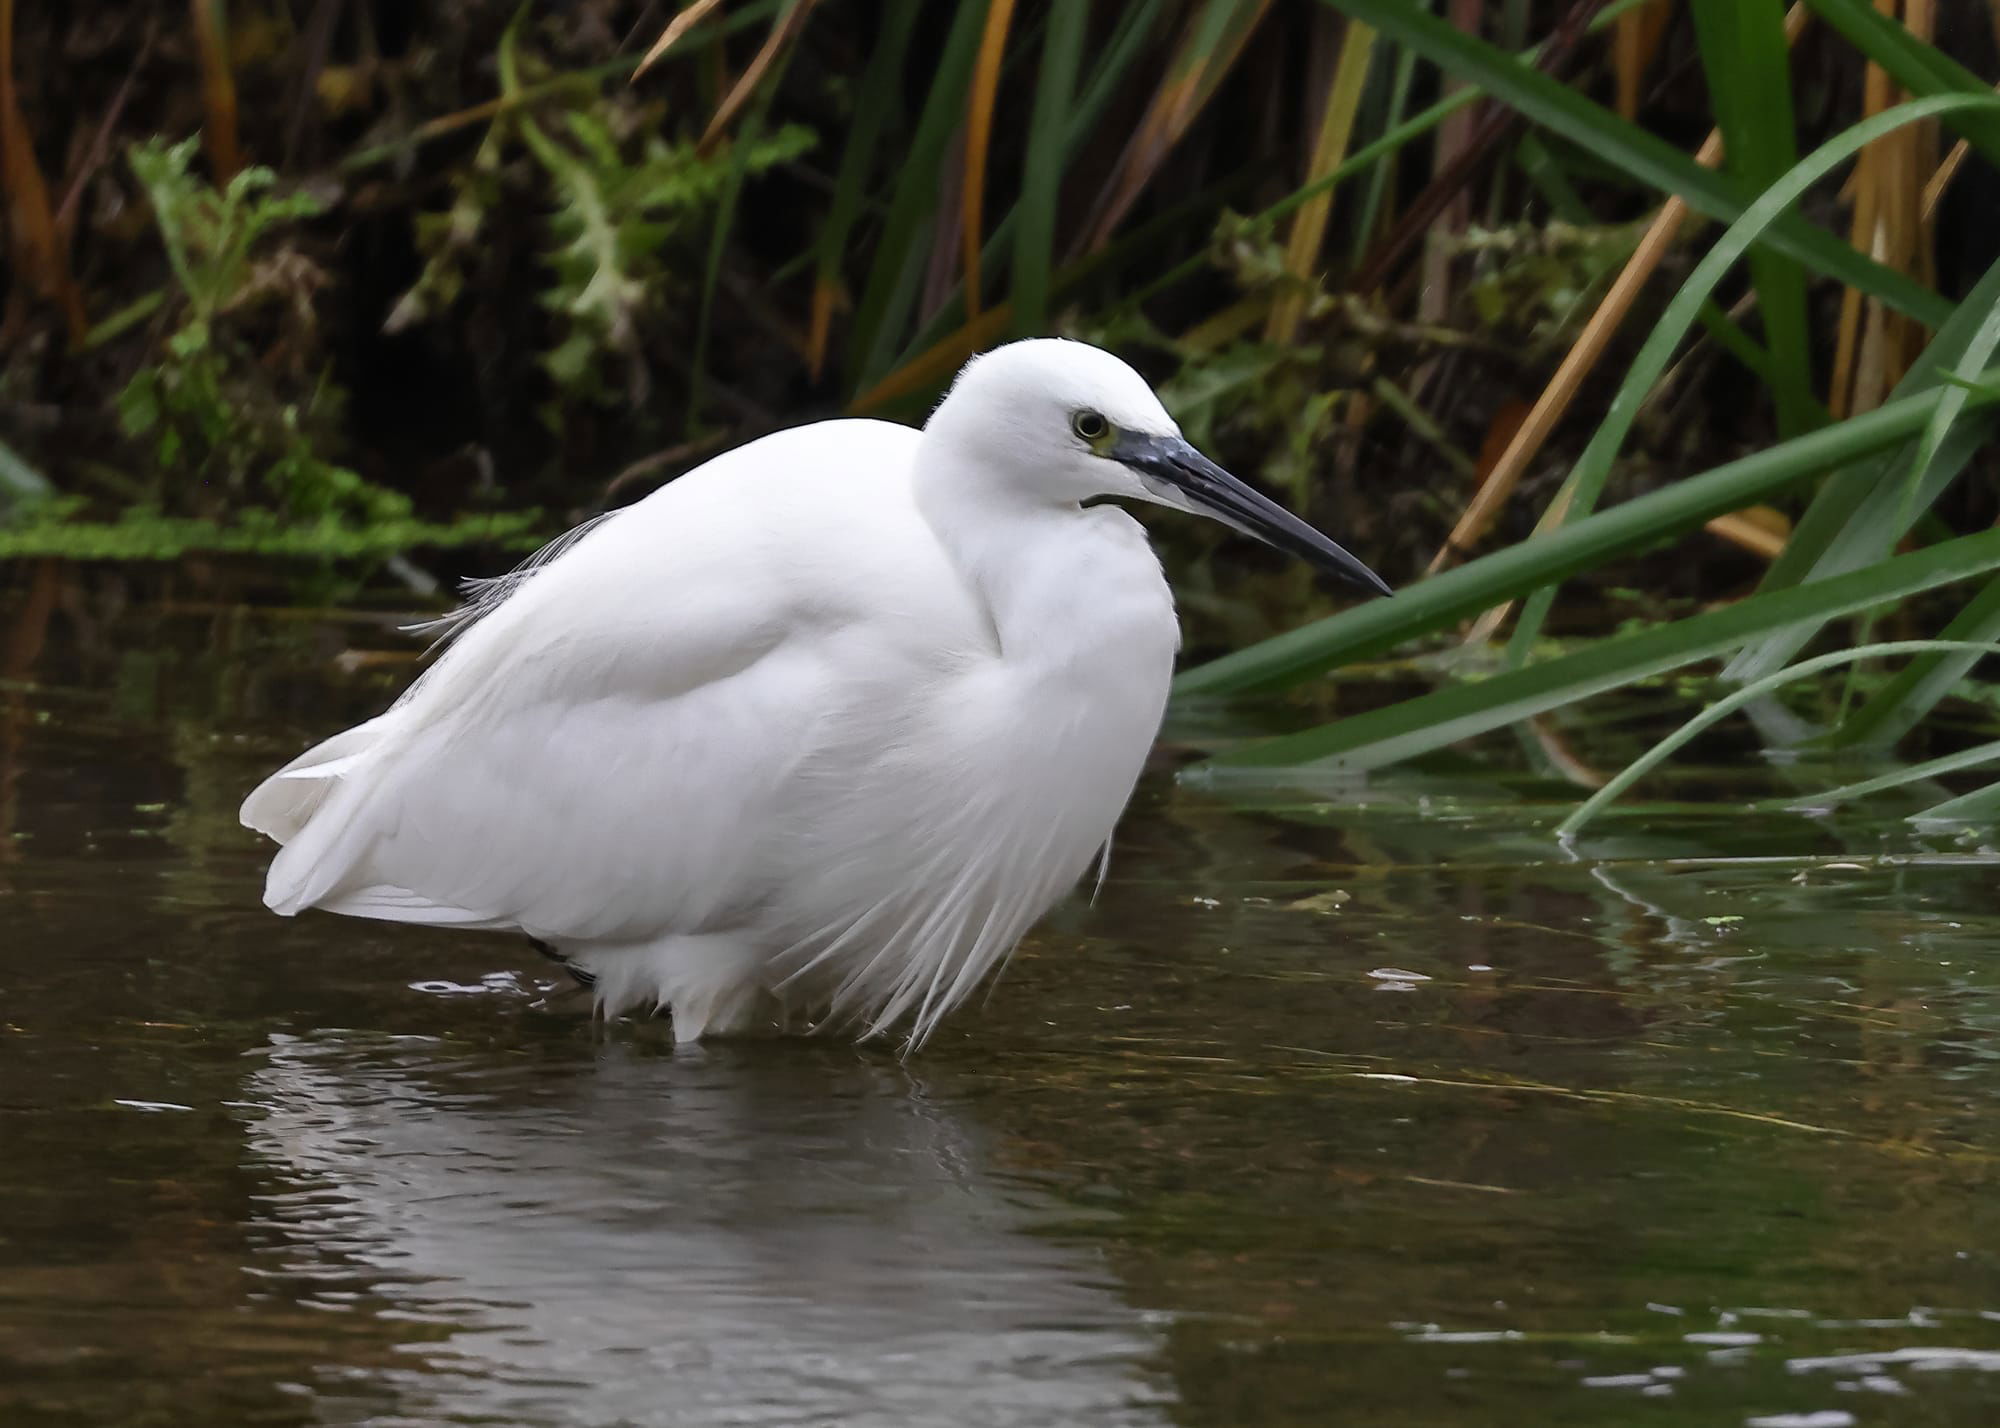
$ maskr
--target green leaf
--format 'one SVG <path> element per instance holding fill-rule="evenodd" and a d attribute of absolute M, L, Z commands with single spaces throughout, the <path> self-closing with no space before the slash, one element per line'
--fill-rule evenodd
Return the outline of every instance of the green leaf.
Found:
<path fill-rule="evenodd" d="M 1015 333 L 1032 336 L 1047 331 L 1050 276 L 1054 259 L 1056 209 L 1067 152 L 1066 121 L 1087 36 L 1088 5 L 1055 5 L 1049 16 L 1030 121 L 1027 152 L 1018 208 L 1020 223 L 1011 272 Z"/>
<path fill-rule="evenodd" d="M 1964 419 L 1956 406 L 1934 409 L 1953 418 L 1943 430 L 1934 429 L 1915 465 L 1907 452 L 1891 451 L 1840 473 L 1821 488 L 1760 585 L 1760 590 L 1780 589 L 1860 566 L 1890 550 L 1992 435 L 1996 421 L 1990 409 L 1977 419 Z M 1946 389 L 1961 390 L 1972 378 L 1978 350 L 1993 342 L 1995 313 L 2000 311 L 2000 263 L 1994 263 L 1897 386 L 1898 398 Z M 1741 682 L 1764 676 L 1791 659 L 1821 628 L 1810 623 L 1779 632 L 1738 654 L 1724 676 Z M 1914 497 L 1907 482 L 1917 471 Z"/>
<path fill-rule="evenodd" d="M 1919 640 L 1872 644 L 1829 653 L 1786 668 L 1735 691 L 1709 706 L 1668 737 L 1664 738 L 1601 787 L 1558 826 L 1558 837 L 1569 838 L 1578 832 L 1647 773 L 1705 729 L 1790 682 L 1858 659 L 1920 653 L 1936 653 L 1955 646 L 1955 642 Z M 1776 595 L 1753 597 L 1745 606 L 1795 597 L 1805 592 L 1795 590 Z M 1987 645 L 1974 648 L 1974 654 L 1996 652 L 2000 647 Z M 1966 541 L 1992 538 L 1996 532 L 1986 532 L 1984 537 L 1966 537 Z M 1861 574 L 1870 576 L 1886 565 Z M 1945 547 L 1933 547 L 1929 554 Z"/>
<path fill-rule="evenodd" d="M 881 159 L 882 139 L 900 94 L 904 61 L 919 13 L 919 0 L 894 0 L 887 6 L 855 99 L 855 106 L 834 187 L 833 200 L 817 244 L 817 274 L 821 283 L 836 281 L 851 233 L 860 214 L 869 171 Z"/>
<path fill-rule="evenodd" d="M 1797 161 L 1789 49 L 1785 38 L 1783 0 L 1695 0 L 1692 9 L 1715 116 L 1724 141 L 1724 168 L 1758 193 L 1778 182 Z M 1790 436 L 1814 424 L 1814 401 L 1806 301 L 1806 274 L 1797 262 L 1762 247 L 1750 254 L 1749 262 L 1772 360 L 1769 379 L 1777 401 L 1781 432 Z"/>
<path fill-rule="evenodd" d="M 1941 802 L 1909 816 L 1909 821 L 1920 823 L 1989 823 L 2000 819 L 2000 780 L 1979 789 Z"/>
<path fill-rule="evenodd" d="M 877 239 L 875 259 L 855 311 L 850 340 L 848 369 L 862 387 L 883 375 L 916 292 L 916 280 L 923 266 L 924 237 L 938 202 L 940 166 L 948 143 L 962 120 L 966 89 L 988 8 L 986 0 L 969 0 L 956 6 L 952 23 L 932 70 L 932 80 L 914 133 L 901 153 L 901 168 L 882 233 Z"/>
<path fill-rule="evenodd" d="M 1728 222 L 1746 210 L 1751 196 L 1739 182 L 1696 165 L 1691 157 L 1532 67 L 1430 15 L 1407 0 L 1321 0 L 1421 52 L 1439 66 L 1468 81 L 1641 183 L 1681 197 L 1696 211 Z M 1770 247 L 1932 326 L 1940 325 L 1951 313 L 1951 303 L 1908 276 L 1865 257 L 1835 235 L 1789 214 L 1775 223 L 1762 241 Z"/>
<path fill-rule="evenodd" d="M 1907 442 L 1925 427 L 1937 403 L 1935 392 L 1892 401 L 1874 411 L 1760 451 L 1570 524 L 1551 534 L 1488 554 L 1386 598 L 1369 602 L 1188 671 L 1176 683 L 1180 695 L 1224 695 L 1287 687 L 1340 664 L 1381 654 L 1407 641 L 1441 629 L 1540 586 L 1673 538 L 1716 516 L 1750 506 L 1818 473 Z"/>
<path fill-rule="evenodd" d="M 1866 119 L 1828 140 L 1763 193 L 1727 229 L 1672 298 L 1646 338 L 1598 428 L 1566 483 L 1567 505 L 1558 507 L 1557 522 L 1588 513 L 1594 507 L 1625 437 L 1649 393 L 1663 375 L 1675 349 L 1731 266 L 1818 180 L 1867 144 L 1903 125 L 1957 109 L 1977 107 L 2000 111 L 2000 97 L 1953 95 L 1913 101 Z M 1554 594 L 1552 586 L 1538 593 L 1521 614 L 1509 647 L 1510 662 L 1521 664 L 1540 633 Z M 1962 409 L 1962 395 L 1949 409 L 1953 417 Z M 1933 411 L 1933 423 L 1945 406 Z"/>
<path fill-rule="evenodd" d="M 1591 646 L 1573 654 L 1471 684 L 1461 684 L 1292 736 L 1265 741 L 1216 757 L 1209 764 L 1226 767 L 1261 767 L 1331 761 L 1346 769 L 1367 769 L 1397 762 L 1630 683 L 1718 655 L 1763 632 L 1810 614 L 1826 617 L 1847 613 L 2000 568 L 2000 528 L 1950 541 L 1813 585 L 1756 596 L 1731 606 Z"/>
<path fill-rule="evenodd" d="M 1942 652 L 1914 659 L 1831 732 L 1828 742 L 1837 747 L 1893 745 L 1930 713 L 1970 671 L 1980 656 L 1969 649 L 1953 653 Z M 1940 633 L 1938 639 L 1968 645 L 2000 640 L 2000 579 L 1987 583 Z"/>
<path fill-rule="evenodd" d="M 54 488 L 45 477 L 4 441 L 0 441 L 0 497 L 9 502 L 38 501 L 54 496 Z"/>
<path fill-rule="evenodd" d="M 1394 165 L 1376 164 L 1371 174 L 1361 201 L 1353 231 L 1349 263 L 1358 265 L 1377 235 L 1394 176 Z M 1419 55 L 1407 46 L 1398 45 L 1383 114 L 1367 126 L 1380 133 L 1387 133 L 1400 125 L 1406 113 Z M 1593 222 L 1595 217 L 1582 208 L 1578 199 L 1579 213 L 1558 213 L 1575 222 Z M 1523 161 L 1524 168 L 1531 165 L 1517 145 L 1517 160 Z M 1554 165 L 1545 149 L 1538 145 L 1543 159 Z M 1418 0 L 1428 10 L 1432 0 Z"/>
<path fill-rule="evenodd" d="M 1916 97 L 1947 93 L 1989 93 L 1989 85 L 1936 46 L 1920 40 L 1909 29 L 1865 0 L 1807 0 L 1808 7 Z M 1991 162 L 2000 163 L 2000 119 L 1976 110 L 1961 110 L 1946 116 L 1943 122 L 1966 137 L 1970 144 Z"/>
<path fill-rule="evenodd" d="M 1814 794 L 1770 801 L 1756 806 L 1760 809 L 1779 808 L 1795 811 L 1816 811 L 1881 792 L 1891 791 L 1948 774 L 2000 760 L 2000 741 L 1994 741 L 1916 764 L 1902 767 L 1876 777 L 1840 786 Z M 1964 657 L 1975 660 L 1983 653 L 2000 650 L 2000 644 L 1988 641 L 1958 652 Z M 1940 646 L 1965 643 L 1941 640 L 1923 643 Z M 1936 648 L 1928 657 L 1934 660 L 1947 652 Z M 1870 647 L 1868 653 L 1879 653 L 1879 647 Z"/>

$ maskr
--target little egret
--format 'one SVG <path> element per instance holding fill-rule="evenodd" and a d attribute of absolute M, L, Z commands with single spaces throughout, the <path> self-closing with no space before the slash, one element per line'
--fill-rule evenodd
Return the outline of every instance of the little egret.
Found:
<path fill-rule="evenodd" d="M 279 842 L 264 899 L 280 915 L 311 908 L 393 921 L 524 933 L 593 990 L 599 1012 L 665 1011 L 679 1040 L 776 1027 L 904 1028 L 918 1046 L 1105 849 L 1161 721 L 1180 633 L 1169 589 L 1140 524 L 1101 497 L 1143 500 L 1213 517 L 1377 594 L 1389 587 L 1346 551 L 1197 452 L 1138 373 L 1107 352 L 1072 341 L 1039 338 L 1002 347 L 969 362 L 921 431 L 876 420 L 833 420 L 775 433 L 723 454 L 631 506 L 584 525 L 512 574 L 476 587 L 436 663 L 385 713 L 320 744 L 261 783 L 242 804 L 242 822 Z"/>

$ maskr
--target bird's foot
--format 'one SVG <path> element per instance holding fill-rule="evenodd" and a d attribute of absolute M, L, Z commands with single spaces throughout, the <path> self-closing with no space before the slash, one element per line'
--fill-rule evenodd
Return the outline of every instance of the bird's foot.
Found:
<path fill-rule="evenodd" d="M 538 953 L 558 964 L 579 987 L 587 989 L 594 987 L 597 979 L 595 973 L 578 966 L 569 958 L 545 941 L 529 935 L 526 939 Z"/>

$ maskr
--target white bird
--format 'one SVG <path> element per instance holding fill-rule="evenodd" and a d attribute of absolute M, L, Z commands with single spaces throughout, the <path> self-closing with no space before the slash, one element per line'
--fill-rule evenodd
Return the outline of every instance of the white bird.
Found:
<path fill-rule="evenodd" d="M 318 745 L 263 782 L 243 803 L 241 821 L 284 845 L 269 869 L 264 901 L 284 916 L 309 908 L 402 922 L 523 932 L 594 989 L 599 1012 L 666 1011 L 678 1040 L 778 1027 L 904 1028 L 917 1047 L 1105 850 L 1162 719 L 1180 631 L 1162 569 L 1137 521 L 1100 497 L 1137 499 L 1210 515 L 1375 593 L 1389 587 L 1340 547 L 1194 450 L 1144 380 L 1118 358 L 1081 343 L 1042 338 L 1008 345 L 970 361 L 921 431 L 877 420 L 832 420 L 776 433 L 721 455 L 636 504 L 579 527 L 512 575 L 485 584 L 454 618 L 442 656 L 387 712 Z"/>

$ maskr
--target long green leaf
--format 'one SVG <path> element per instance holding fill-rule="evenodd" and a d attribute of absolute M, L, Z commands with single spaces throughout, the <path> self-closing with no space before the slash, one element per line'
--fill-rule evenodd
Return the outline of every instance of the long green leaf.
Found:
<path fill-rule="evenodd" d="M 1950 823 L 1991 822 L 2000 819 L 2000 779 L 1980 789 L 1944 801 L 1909 816 L 1909 821 L 1920 823 Z"/>
<path fill-rule="evenodd" d="M 1894 790 L 1949 774 L 2000 760 L 2000 741 L 1991 741 L 1958 752 L 1900 768 L 1881 775 L 1812 794 L 1766 801 L 1753 806 L 1758 810 L 1779 809 L 1806 811 L 1825 809 L 1859 798 Z M 1979 647 L 1961 652 L 1976 660 L 1982 651 L 1990 652 L 2000 647 L 1992 642 L 1979 642 Z M 1937 641 L 1937 644 L 1958 644 L 1962 642 Z M 1937 650 L 1931 657 L 1944 653 Z"/>
<path fill-rule="evenodd" d="M 1046 331 L 1050 278 L 1054 257 L 1057 202 L 1066 165 L 1066 120 L 1072 103 L 1082 48 L 1087 38 L 1088 5 L 1054 6 L 1049 16 L 1030 121 L 1027 151 L 1018 207 L 1020 225 L 1011 270 L 1015 333 L 1030 336 Z"/>
<path fill-rule="evenodd" d="M 1889 15 L 1885 15 L 1867 0 L 1806 0 L 1810 8 L 1916 97 L 1953 92 L 1985 93 L 1990 85 L 1949 57 L 1942 49 L 1923 41 Z M 2000 162 L 2000 121 L 1979 111 L 1958 111 L 1944 120 L 1991 162 Z"/>
<path fill-rule="evenodd" d="M 1727 272 L 1776 221 L 1815 183 L 1869 143 L 1903 125 L 1964 108 L 1978 107 L 2000 111 L 2000 96 L 1949 95 L 1914 101 L 1882 112 L 1839 133 L 1796 164 L 1734 220 L 1672 298 L 1640 348 L 1605 415 L 1568 479 L 1565 520 L 1588 513 L 1594 506 L 1610 473 L 1615 457 L 1646 398 L 1665 371 L 1677 346 Z M 1537 592 L 1520 616 L 1509 648 L 1510 663 L 1522 664 L 1538 637 L 1555 592 L 1552 586 Z M 1932 431 L 1946 407 L 1942 401 L 1932 414 Z M 1954 419 L 1964 397 L 1948 408 Z"/>
<path fill-rule="evenodd" d="M 1714 657 L 1767 630 L 1810 614 L 1839 615 L 2000 568 L 2000 528 L 1932 546 L 1835 579 L 1764 595 L 1680 621 L 1600 643 L 1573 654 L 1471 684 L 1462 684 L 1296 735 L 1260 742 L 1212 759 L 1217 766 L 1281 766 L 1332 760 L 1350 770 L 1380 767 L 1642 679 Z"/>
<path fill-rule="evenodd" d="M 1145 0 L 1120 7 L 1118 22 L 1107 43 L 1092 54 L 1087 81 L 1069 112 L 1064 131 L 1064 153 L 1073 156 L 1085 147 L 1097 123 L 1162 14 L 1164 0 Z M 965 322 L 962 286 L 900 348 L 891 366 L 897 368 L 930 349 Z M 982 251 L 984 260 L 997 267 L 1010 254 L 1021 212 L 1018 203 L 1007 210 L 993 228 Z M 1062 272 L 1070 274 L 1109 265 L 1099 261 L 1110 257 L 1109 249 L 1067 266 Z M 1064 285 L 1062 277 L 1051 275 L 1051 300 Z"/>
<path fill-rule="evenodd" d="M 916 290 L 915 277 L 922 266 L 923 238 L 937 206 L 939 169 L 946 147 L 963 117 L 966 89 L 985 21 L 986 0 L 969 0 L 959 6 L 933 69 L 927 97 L 911 139 L 902 152 L 900 174 L 870 272 L 855 313 L 850 342 L 849 375 L 860 386 L 882 373 Z"/>
<path fill-rule="evenodd" d="M 1783 0 L 1694 0 L 1692 12 L 1717 124 L 1724 140 L 1724 168 L 1752 191 L 1761 192 L 1778 182 L 1797 161 L 1789 48 L 1785 37 Z M 1815 423 L 1806 299 L 1806 274 L 1797 262 L 1765 247 L 1750 253 L 1749 264 L 1772 360 L 1769 378 L 1776 401 L 1781 433 L 1791 436 Z"/>
<path fill-rule="evenodd" d="M 1876 410 L 1764 450 L 1620 504 L 1542 537 L 1488 554 L 1382 600 L 1371 601 L 1185 672 L 1175 686 L 1180 695 L 1226 695 L 1287 687 L 1343 663 L 1375 656 L 1550 582 L 1671 539 L 1717 516 L 1757 503 L 1817 473 L 1905 443 L 1923 429 L 1938 400 L 1934 392 L 1890 402 Z"/>
<path fill-rule="evenodd" d="M 881 140 L 900 92 L 903 63 L 920 11 L 920 0 L 889 0 L 856 97 L 854 111 L 836 179 L 833 200 L 817 244 L 817 265 L 820 282 L 834 282 L 847 251 L 848 238 L 859 215 L 869 172 L 881 158 Z"/>
<path fill-rule="evenodd" d="M 1537 70 L 1431 16 L 1405 0 L 1321 0 L 1416 49 L 1442 67 L 1466 79 L 1639 182 L 1681 197 L 1696 211 L 1726 221 L 1735 219 L 1747 208 L 1751 195 L 1734 179 L 1704 168 L 1684 153 Z M 1869 259 L 1832 233 L 1789 214 L 1771 227 L 1764 240 L 1769 246 L 1934 327 L 1948 319 L 1953 305 L 1912 278 Z"/>
<path fill-rule="evenodd" d="M 45 499 L 53 494 L 54 488 L 46 478 L 8 445 L 0 440 L 0 506 L 13 501 L 25 501 Z"/>
<path fill-rule="evenodd" d="M 1980 656 L 1973 652 L 1941 653 L 1912 660 L 1835 729 L 1827 741 L 1835 747 L 1892 746 L 1931 712 L 1969 672 Z M 1970 644 L 2000 640 L 2000 579 L 1985 585 L 1939 634 L 1939 639 Z"/>
<path fill-rule="evenodd" d="M 1748 335 L 1720 306 L 1711 299 L 1703 303 L 1700 313 L 1700 321 L 1711 337 L 1743 366 L 1768 384 L 1770 380 L 1771 359 L 1768 351 Z M 1821 425 L 1830 419 L 1816 401 L 1814 425 Z"/>
<path fill-rule="evenodd" d="M 1876 643 L 1825 654 L 1784 669 L 1737 690 L 1710 705 L 1653 746 L 1595 792 L 1557 827 L 1558 837 L 1572 837 L 1639 780 L 1700 733 L 1754 701 L 1772 693 L 1785 684 L 1858 659 L 1941 652 L 1958 647 L 1955 641 L 1916 640 Z M 1779 595 L 1755 597 L 1745 605 L 1801 594 L 1796 590 Z M 1992 653 L 1999 646 L 1975 646 L 1973 653 Z"/>
<path fill-rule="evenodd" d="M 1794 530 L 1785 552 L 1767 573 L 1760 589 L 1783 588 L 1860 567 L 1891 549 L 1957 477 L 1973 453 L 1991 437 L 1995 425 L 1991 415 L 1969 420 L 1955 400 L 1936 407 L 1916 457 L 1894 452 L 1838 476 L 1823 487 Z M 2000 263 L 1994 265 L 1897 388 L 1898 392 L 1949 391 L 1987 360 L 2000 341 Z M 1810 621 L 1760 641 L 1734 659 L 1724 675 L 1739 682 L 1763 677 L 1792 658 L 1822 627 Z"/>
<path fill-rule="evenodd" d="M 1350 263 L 1358 264 L 1375 238 L 1394 177 L 1394 166 L 1378 163 L 1369 178 L 1353 229 Z M 1401 123 L 1407 109 L 1418 57 L 1414 50 L 1402 45 L 1397 50 L 1380 116 L 1371 116 L 1370 128 L 1385 133 Z M 1428 8 L 1432 0 L 1415 0 Z"/>

